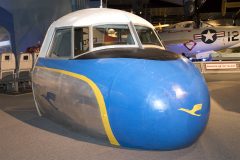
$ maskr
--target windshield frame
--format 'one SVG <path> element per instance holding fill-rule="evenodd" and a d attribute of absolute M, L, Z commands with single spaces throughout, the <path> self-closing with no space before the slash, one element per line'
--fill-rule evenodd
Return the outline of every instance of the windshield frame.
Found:
<path fill-rule="evenodd" d="M 51 58 L 49 55 L 51 48 L 53 44 L 53 40 L 57 29 L 71 29 L 71 57 L 68 57 L 68 59 L 76 58 L 89 53 L 89 52 L 106 49 L 115 48 L 139 48 L 144 49 L 144 47 L 148 48 L 151 47 L 158 48 L 164 50 L 166 50 L 164 45 L 161 40 L 160 36 L 158 35 L 154 29 L 149 26 L 141 24 L 134 24 L 130 21 L 129 23 L 100 23 L 92 25 L 86 26 L 68 26 L 58 27 L 54 28 L 53 32 L 51 35 L 51 39 L 47 50 L 46 57 Z M 93 28 L 94 26 L 98 26 L 100 25 L 127 25 L 132 36 L 132 38 L 134 42 L 134 44 L 129 44 L 113 45 L 109 45 L 97 47 L 93 47 Z M 75 28 L 88 28 L 89 30 L 89 49 L 88 51 L 81 54 L 75 56 L 74 53 L 74 32 Z M 139 26 L 146 27 L 152 30 L 156 37 L 159 42 L 160 45 L 150 45 L 142 44 L 135 27 L 136 25 Z M 65 58 L 58 58 L 61 59 L 67 59 Z"/>
<path fill-rule="evenodd" d="M 147 47 L 155 47 L 165 50 L 165 47 L 161 40 L 159 33 L 158 35 L 155 29 L 145 25 L 139 24 L 134 24 L 134 27 L 138 37 L 142 46 Z M 153 32 L 159 43 L 159 45 L 155 44 L 143 44 L 142 41 L 141 41 L 139 36 L 137 30 L 136 26 L 145 27 L 149 29 Z"/>

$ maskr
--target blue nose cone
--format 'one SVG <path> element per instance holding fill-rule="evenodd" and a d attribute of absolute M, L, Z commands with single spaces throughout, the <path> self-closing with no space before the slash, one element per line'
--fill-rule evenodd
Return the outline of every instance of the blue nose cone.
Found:
<path fill-rule="evenodd" d="M 196 141 L 204 130 L 208 120 L 210 108 L 210 103 L 208 90 L 205 82 L 202 76 L 194 65 L 186 59 L 180 58 L 182 59 L 168 61 L 146 60 L 140 59 L 135 61 L 124 68 L 122 70 L 118 75 L 113 82 L 109 96 L 108 107 L 109 105 L 109 118 L 113 132 L 120 145 L 127 147 L 146 149 L 169 150 L 182 148 L 190 145 Z"/>

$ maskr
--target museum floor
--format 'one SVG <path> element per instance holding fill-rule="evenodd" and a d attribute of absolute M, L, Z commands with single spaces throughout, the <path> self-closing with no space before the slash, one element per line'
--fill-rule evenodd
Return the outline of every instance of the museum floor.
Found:
<path fill-rule="evenodd" d="M 211 96 L 211 111 L 209 123 L 204 133 L 195 144 L 185 149 L 173 151 L 149 151 L 120 148 L 115 148 L 89 137 L 67 129 L 43 117 L 38 117 L 33 102 L 31 93 L 20 95 L 10 96 L 12 95 L 0 95 L 0 160 L 41 160 L 45 159 L 52 160 L 122 160 L 207 160 L 240 160 L 240 80 L 216 81 L 212 80 L 208 82 L 209 89 Z"/>

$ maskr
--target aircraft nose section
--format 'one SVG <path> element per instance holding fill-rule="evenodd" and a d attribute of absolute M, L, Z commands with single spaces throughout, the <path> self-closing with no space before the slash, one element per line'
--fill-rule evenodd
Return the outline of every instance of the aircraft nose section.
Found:
<path fill-rule="evenodd" d="M 148 149 L 171 150 L 185 147 L 190 145 L 197 140 L 203 131 L 207 123 L 209 114 L 210 106 L 208 90 L 204 80 L 194 65 L 190 62 L 184 59 L 178 59 L 180 60 L 166 61 L 142 60 L 137 60 L 133 63 L 121 71 L 115 79 L 110 92 L 108 104 L 109 108 L 109 118 L 113 132 L 120 145 L 127 147 L 132 147 L 137 148 Z"/>

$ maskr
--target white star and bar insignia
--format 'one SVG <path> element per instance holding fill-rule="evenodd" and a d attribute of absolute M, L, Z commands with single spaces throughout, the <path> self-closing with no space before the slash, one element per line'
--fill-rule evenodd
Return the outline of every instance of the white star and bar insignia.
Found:
<path fill-rule="evenodd" d="M 208 30 L 204 30 L 201 34 L 196 34 L 192 37 L 194 37 L 194 41 L 195 40 L 201 39 L 204 43 L 209 44 L 213 43 L 214 42 L 215 42 L 218 37 L 224 37 L 225 35 L 225 31 L 216 32 L 215 30 L 211 29 L 206 29 Z"/>

